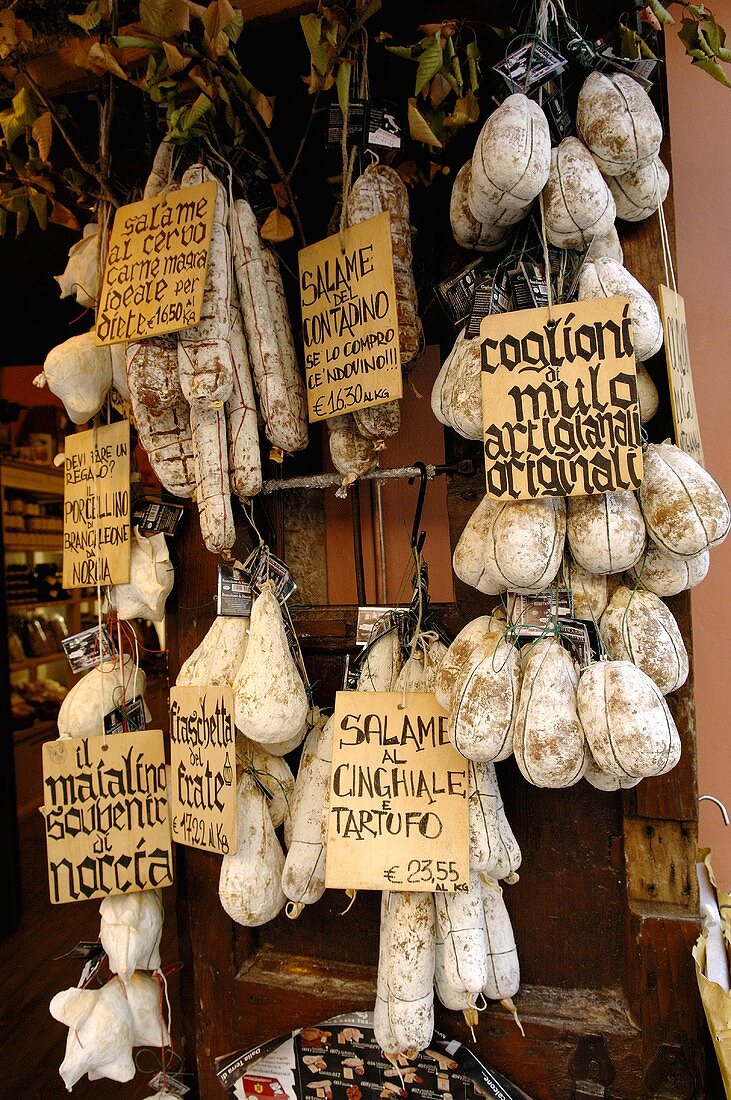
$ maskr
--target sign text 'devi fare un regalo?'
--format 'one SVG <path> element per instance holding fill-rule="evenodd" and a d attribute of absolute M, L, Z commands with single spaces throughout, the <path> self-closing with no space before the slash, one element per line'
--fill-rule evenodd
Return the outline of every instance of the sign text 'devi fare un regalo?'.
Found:
<path fill-rule="evenodd" d="M 326 880 L 328 888 L 431 891 L 466 889 L 469 878 L 468 804 L 469 786 L 468 762 L 457 751 L 446 736 L 447 715 L 430 692 L 346 692 L 337 692 L 333 723 L 333 747 L 327 847 Z"/>
<path fill-rule="evenodd" d="M 46 742 L 43 746 L 44 807 L 50 897 L 53 904 L 158 888 L 172 883 L 172 865 L 166 766 L 162 731 L 139 731 L 96 737 L 70 738 Z"/>
<path fill-rule="evenodd" d="M 482 382 L 484 445 L 488 496 L 506 500 L 531 499 L 549 496 L 586 495 L 639 488 L 643 472 L 642 446 L 629 301 L 618 297 L 555 306 L 486 316 L 481 325 Z"/>
<path fill-rule="evenodd" d="M 196 326 L 200 319 L 217 191 L 215 182 L 211 181 L 120 207 L 116 212 L 105 265 L 96 326 L 96 343 L 103 344 L 139 340 Z"/>
<path fill-rule="evenodd" d="M 178 843 L 224 854 L 234 854 L 237 849 L 236 763 L 233 694 L 230 688 L 218 686 L 179 686 L 170 689 L 171 799 L 172 838 Z"/>
<path fill-rule="evenodd" d="M 304 249 L 299 252 L 299 272 L 309 420 L 314 422 L 402 398 L 402 381 L 389 213 L 382 213 Z"/>
<path fill-rule="evenodd" d="M 107 585 L 128 583 L 130 576 L 130 423 L 125 420 L 67 436 L 65 440 L 64 480 L 63 585 L 68 589 L 98 584 Z"/>
<path fill-rule="evenodd" d="M 677 446 L 703 465 L 704 461 L 699 421 L 695 399 L 691 367 L 684 298 L 663 285 L 659 285 L 660 312 L 662 317 L 675 442 Z"/>

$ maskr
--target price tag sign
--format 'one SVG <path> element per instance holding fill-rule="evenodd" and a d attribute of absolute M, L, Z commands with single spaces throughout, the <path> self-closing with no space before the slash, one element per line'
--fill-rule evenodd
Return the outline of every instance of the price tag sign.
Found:
<path fill-rule="evenodd" d="M 159 888 L 173 883 L 167 781 L 162 731 L 157 730 L 93 737 L 60 739 L 43 743 L 44 806 L 50 897 L 54 904 Z"/>
<path fill-rule="evenodd" d="M 629 300 L 617 297 L 486 316 L 481 325 L 483 419 L 487 496 L 504 500 L 532 499 L 553 496 L 578 496 L 639 488 L 643 471 L 642 445 Z"/>
<path fill-rule="evenodd" d="M 128 583 L 130 576 L 130 429 L 128 421 L 122 421 L 65 437 L 64 483 L 63 587 L 69 589 L 99 584 L 106 585 Z"/>
<path fill-rule="evenodd" d="M 233 854 L 237 847 L 237 832 L 235 728 L 233 717 L 233 695 L 230 688 L 219 686 L 171 687 L 170 697 L 171 791 L 171 815 L 173 839 L 180 844 L 224 854 Z"/>
<path fill-rule="evenodd" d="M 675 440 L 677 446 L 703 465 L 704 460 L 697 409 L 695 400 L 689 349 L 684 299 L 666 286 L 659 285 L 660 310 L 664 331 L 666 356 Z"/>
<path fill-rule="evenodd" d="M 300 251 L 299 272 L 309 420 L 314 422 L 402 398 L 402 382 L 389 213 L 383 213 Z"/>
<path fill-rule="evenodd" d="M 116 210 L 104 272 L 96 325 L 96 343 L 102 345 L 143 339 L 196 326 L 200 319 L 217 191 L 215 182 L 211 181 L 124 206 Z"/>
<path fill-rule="evenodd" d="M 416 891 L 451 891 L 467 889 L 469 877 L 468 809 L 469 788 L 468 763 L 457 751 L 446 736 L 447 715 L 430 692 L 337 692 L 333 724 L 333 747 L 327 849 L 326 883 L 329 888 Z"/>

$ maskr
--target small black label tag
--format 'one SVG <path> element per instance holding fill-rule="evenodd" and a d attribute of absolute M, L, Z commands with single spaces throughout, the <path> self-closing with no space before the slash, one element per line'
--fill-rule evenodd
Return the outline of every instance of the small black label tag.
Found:
<path fill-rule="evenodd" d="M 190 1087 L 184 1084 L 176 1078 L 170 1076 L 162 1071 L 159 1071 L 149 1082 L 149 1086 L 156 1090 L 159 1095 L 168 1095 L 176 1097 L 182 1097 L 190 1092 Z"/>
<path fill-rule="evenodd" d="M 573 615 L 573 603 L 571 590 L 561 587 L 557 587 L 543 592 L 527 595 L 511 592 L 507 592 L 507 605 L 508 617 L 518 634 L 533 637 L 539 636 L 557 619 L 571 619 Z"/>
<path fill-rule="evenodd" d="M 258 559 L 251 577 L 251 586 L 257 594 L 261 592 L 265 583 L 269 580 L 273 580 L 275 587 L 275 593 L 280 603 L 284 604 L 298 587 L 291 577 L 287 564 L 274 554 L 268 551 L 262 553 Z"/>
<path fill-rule="evenodd" d="M 479 257 L 457 272 L 437 284 L 434 289 L 438 299 L 450 321 L 455 325 L 460 325 L 469 317 L 476 286 L 488 270 L 488 261 L 483 257 Z"/>
<path fill-rule="evenodd" d="M 381 100 L 372 102 L 362 99 L 352 99 L 348 107 L 348 143 L 362 147 L 371 146 L 397 150 L 401 147 L 403 127 L 399 117 L 399 111 L 397 105 L 389 101 Z M 338 102 L 333 102 L 329 106 L 327 140 L 328 145 L 339 145 L 342 140 L 343 115 Z"/>
<path fill-rule="evenodd" d="M 62 959 L 78 959 L 87 960 L 106 954 L 102 945 L 99 941 L 79 941 L 71 950 L 60 956 L 55 957 L 53 961 L 58 961 Z"/>
<path fill-rule="evenodd" d="M 470 340 L 479 336 L 482 319 L 486 316 L 508 311 L 510 304 L 510 293 L 507 275 L 504 271 L 500 273 L 492 273 L 480 281 L 475 288 L 469 320 L 465 332 L 465 337 Z"/>
<path fill-rule="evenodd" d="M 390 101 L 378 101 L 368 103 L 367 132 L 367 145 L 398 150 L 402 143 L 402 125 L 400 120 L 398 107 Z"/>
<path fill-rule="evenodd" d="M 76 673 L 82 672 L 97 666 L 103 662 L 115 657 L 116 651 L 109 634 L 108 628 L 104 624 L 100 630 L 95 626 L 63 639 L 61 643 L 72 671 Z"/>
<path fill-rule="evenodd" d="M 367 138 L 368 134 L 367 125 L 368 104 L 366 100 L 352 99 L 348 106 L 348 138 L 350 143 L 361 146 L 367 145 Z M 342 142 L 343 114 L 338 102 L 330 103 L 328 118 L 327 145 L 338 145 Z"/>
<path fill-rule="evenodd" d="M 165 502 L 139 501 L 134 505 L 132 520 L 133 526 L 139 527 L 140 532 L 144 534 L 163 533 L 167 535 L 173 535 L 182 516 L 184 510 L 183 506 Z"/>
<path fill-rule="evenodd" d="M 217 615 L 235 617 L 250 617 L 253 600 L 253 589 L 246 574 L 241 566 L 220 565 L 218 569 L 217 600 Z"/>
<path fill-rule="evenodd" d="M 548 304 L 547 286 L 542 267 L 535 262 L 521 261 L 519 267 L 510 271 L 509 276 L 514 306 L 517 310 L 537 308 L 545 308 Z"/>
<path fill-rule="evenodd" d="M 116 707 L 113 711 L 104 716 L 104 728 L 106 734 L 112 734 L 140 730 L 144 730 L 146 725 L 143 696 L 137 696 L 132 700 L 123 706 Z"/>
<path fill-rule="evenodd" d="M 553 77 L 564 71 L 568 64 L 567 60 L 544 41 L 536 38 L 532 38 L 521 46 L 511 52 L 500 62 L 493 66 L 493 70 L 499 74 L 513 93 L 522 93 L 528 96 Z"/>

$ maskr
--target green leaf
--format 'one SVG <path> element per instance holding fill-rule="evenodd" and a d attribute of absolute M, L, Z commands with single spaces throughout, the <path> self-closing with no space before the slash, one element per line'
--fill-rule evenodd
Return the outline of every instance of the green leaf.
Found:
<path fill-rule="evenodd" d="M 476 41 L 468 43 L 466 50 L 466 54 L 468 62 L 468 67 L 470 88 L 473 92 L 477 91 L 479 85 L 480 65 L 480 51 Z"/>
<path fill-rule="evenodd" d="M 700 5 L 688 4 L 686 9 L 695 17 L 702 20 L 705 19 L 707 13 L 704 5 Z"/>
<path fill-rule="evenodd" d="M 25 131 L 25 127 L 17 118 L 14 112 L 10 107 L 0 113 L 0 126 L 2 129 L 5 140 L 9 149 L 13 144 Z"/>
<path fill-rule="evenodd" d="M 696 20 L 692 19 L 683 18 L 678 35 L 686 50 L 689 54 L 693 49 L 697 50 L 701 49 L 698 37 L 699 24 Z"/>
<path fill-rule="evenodd" d="M 322 34 L 322 16 L 310 13 L 300 17 L 300 22 L 313 64 L 322 76 L 326 73 L 329 63 L 329 56 L 321 40 Z"/>
<path fill-rule="evenodd" d="M 694 58 L 690 64 L 696 65 L 710 75 L 717 81 L 726 87 L 731 88 L 731 83 L 725 71 L 718 61 L 707 58 L 703 59 L 698 59 Z"/>
<path fill-rule="evenodd" d="M 201 94 L 196 99 L 187 112 L 184 121 L 184 129 L 189 131 L 193 129 L 213 105 L 212 100 L 207 96 Z"/>
<path fill-rule="evenodd" d="M 23 126 L 32 126 L 38 116 L 30 93 L 28 89 L 24 87 L 12 98 L 12 107 L 15 115 L 19 123 Z"/>
<path fill-rule="evenodd" d="M 170 39 L 190 29 L 190 10 L 185 0 L 140 0 L 140 21 L 142 28 L 157 37 L 164 39 Z"/>
<path fill-rule="evenodd" d="M 421 113 L 417 107 L 415 98 L 408 99 L 408 121 L 410 133 L 413 140 L 423 143 L 436 148 L 442 148 L 442 143 L 434 133 L 426 119 Z"/>
<path fill-rule="evenodd" d="M 42 229 L 46 229 L 48 216 L 48 199 L 45 193 L 34 188 L 29 188 L 29 195 L 30 204 L 39 226 Z"/>
<path fill-rule="evenodd" d="M 715 52 L 709 41 L 703 28 L 699 24 L 698 31 L 698 42 L 701 50 L 711 59 L 715 59 Z"/>
<path fill-rule="evenodd" d="M 162 44 L 159 40 L 139 36 L 117 35 L 111 39 L 119 48 L 131 48 L 155 50 L 158 51 L 162 49 Z"/>
<path fill-rule="evenodd" d="M 671 14 L 667 10 L 658 0 L 647 0 L 649 6 L 653 13 L 661 24 L 670 25 L 674 25 L 675 21 Z"/>
<path fill-rule="evenodd" d="M 428 40 L 429 44 L 423 51 L 419 59 L 415 85 L 415 95 L 417 96 L 442 67 L 443 59 L 440 36 L 438 33 Z"/>
<path fill-rule="evenodd" d="M 342 61 L 338 67 L 337 73 L 335 78 L 338 100 L 342 114 L 345 118 L 349 105 L 352 65 L 351 61 Z"/>
<path fill-rule="evenodd" d="M 408 60 L 412 60 L 416 59 L 417 55 L 415 47 L 411 46 L 385 46 L 386 50 L 394 55 Z"/>
<path fill-rule="evenodd" d="M 236 9 L 234 16 L 225 29 L 227 35 L 232 43 L 236 43 L 240 37 L 244 24 L 243 13 L 240 9 Z"/>

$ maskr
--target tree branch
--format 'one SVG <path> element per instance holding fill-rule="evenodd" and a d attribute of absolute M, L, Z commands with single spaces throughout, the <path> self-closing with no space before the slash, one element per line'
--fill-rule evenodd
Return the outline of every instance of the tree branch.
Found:
<path fill-rule="evenodd" d="M 283 168 L 275 151 L 270 138 L 258 114 L 248 101 L 244 100 L 244 109 L 249 119 L 264 143 L 273 166 L 278 175 L 287 195 L 289 206 L 293 215 L 302 247 L 307 243 L 302 222 L 296 202 L 295 196 L 286 173 Z"/>

